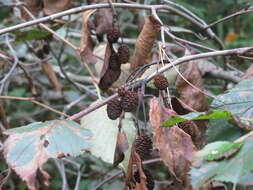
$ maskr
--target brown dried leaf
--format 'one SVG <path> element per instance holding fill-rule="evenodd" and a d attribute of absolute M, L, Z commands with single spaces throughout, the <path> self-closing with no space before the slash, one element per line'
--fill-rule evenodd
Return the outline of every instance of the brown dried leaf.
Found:
<path fill-rule="evenodd" d="M 145 174 L 143 170 L 142 163 L 140 156 L 134 151 L 132 155 L 132 158 L 133 164 L 136 164 L 138 172 L 139 172 L 140 178 L 140 183 L 136 183 L 135 188 L 134 186 L 133 190 L 148 190 L 146 185 L 147 181 L 146 183 L 146 178 Z"/>
<path fill-rule="evenodd" d="M 7 115 L 5 109 L 4 110 L 4 106 L 0 101 L 0 120 L 5 128 L 7 129 L 11 128 L 10 127 L 9 123 L 7 119 Z"/>
<path fill-rule="evenodd" d="M 97 10 L 89 10 L 84 12 L 83 13 L 83 22 L 82 35 L 80 43 L 80 53 L 81 59 L 87 63 L 88 64 L 94 64 L 97 62 L 97 58 L 95 57 L 93 53 L 94 43 L 90 35 L 89 23 L 88 25 L 89 17 Z"/>
<path fill-rule="evenodd" d="M 49 190 L 50 182 L 49 183 L 50 175 L 48 173 L 40 169 L 38 169 L 36 173 L 36 177 L 37 185 L 36 185 L 38 189 L 47 190 Z"/>
<path fill-rule="evenodd" d="M 128 148 L 128 142 L 127 137 L 124 131 L 119 131 L 117 137 L 117 142 L 115 151 L 114 155 L 114 159 L 113 166 L 115 167 L 124 160 L 124 153 Z"/>
<path fill-rule="evenodd" d="M 203 111 L 207 111 L 208 107 L 207 101 L 205 95 L 200 91 L 194 88 L 190 85 L 179 75 L 178 76 L 175 84 L 176 88 L 180 95 L 180 99 L 187 105 L 193 109 L 201 112 Z M 201 75 L 201 74 L 196 63 L 195 62 L 197 61 L 190 61 L 180 65 L 180 71 L 183 76 L 192 84 L 199 89 L 203 91 L 203 81 Z M 185 55 L 189 55 L 190 52 L 187 49 Z"/>
<path fill-rule="evenodd" d="M 150 63 L 151 59 L 151 53 L 152 47 L 157 37 L 158 32 L 159 33 L 161 26 L 160 22 L 153 16 L 149 16 L 146 20 L 142 30 L 138 37 L 136 44 L 134 56 L 133 60 L 133 64 L 131 65 L 131 69 L 133 70 L 137 67 Z"/>
<path fill-rule="evenodd" d="M 97 14 L 96 15 L 95 19 L 96 33 L 98 37 L 98 39 L 100 39 L 104 36 L 102 35 L 105 34 L 110 31 L 113 24 L 113 18 L 112 13 L 110 8 L 101 8 L 103 9 L 99 9 Z"/>
<path fill-rule="evenodd" d="M 53 69 L 51 64 L 48 62 L 42 62 L 42 69 L 45 74 L 49 80 L 50 82 L 57 92 L 61 91 L 62 85 L 58 80 L 58 79 Z"/>
<path fill-rule="evenodd" d="M 46 15 L 54 14 L 55 13 L 68 9 L 70 7 L 73 0 L 52 0 L 54 1 L 50 0 L 43 0 L 43 4 L 44 6 L 43 10 Z"/>
<path fill-rule="evenodd" d="M 42 6 L 43 3 L 42 0 L 20 0 L 20 1 L 25 3 L 28 8 L 29 6 L 29 9 L 33 15 L 36 15 L 34 16 L 38 15 L 39 11 L 41 11 L 43 7 Z M 26 20 L 29 20 L 30 18 L 30 16 L 23 10 L 25 9 L 21 9 L 21 17 Z"/>
<path fill-rule="evenodd" d="M 170 172 L 175 178 L 175 183 L 181 185 L 185 189 L 191 189 L 190 180 L 189 182 L 188 172 L 190 168 L 191 161 L 195 153 L 196 149 L 191 139 L 191 137 L 182 130 L 176 126 L 164 128 L 165 127 L 160 127 L 162 122 L 169 118 L 170 116 L 174 114 L 172 111 L 166 108 L 159 102 L 157 98 L 153 98 L 150 103 L 150 110 L 149 117 L 150 115 L 151 124 L 153 127 L 154 142 L 154 146 L 158 149 L 161 157 L 168 168 Z M 159 121 L 157 122 L 157 118 Z"/>
<path fill-rule="evenodd" d="M 100 73 L 101 78 L 103 75 L 104 77 L 105 72 L 108 70 L 110 57 L 113 51 L 113 48 L 111 44 L 109 43 L 107 43 L 104 56 L 104 63 Z"/>
<path fill-rule="evenodd" d="M 253 65 L 251 65 L 246 71 L 244 75 L 242 76 L 241 80 L 253 80 Z"/>

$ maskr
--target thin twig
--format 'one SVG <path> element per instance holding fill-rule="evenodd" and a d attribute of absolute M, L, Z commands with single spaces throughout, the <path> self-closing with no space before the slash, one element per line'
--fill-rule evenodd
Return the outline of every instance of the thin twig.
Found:
<path fill-rule="evenodd" d="M 251 7 L 247 9 L 243 9 L 237 12 L 227 16 L 212 23 L 206 26 L 205 29 L 211 28 L 212 27 L 217 24 L 225 21 L 234 17 L 245 14 L 253 12 L 253 7 Z"/>
<path fill-rule="evenodd" d="M 184 44 L 186 44 L 197 47 L 198 48 L 204 49 L 210 51 L 218 51 L 212 48 L 210 48 L 206 46 L 193 42 L 180 38 L 176 36 L 169 31 L 171 29 L 167 29 L 166 27 L 165 31 L 168 36 L 174 40 Z"/>
<path fill-rule="evenodd" d="M 93 190 L 97 190 L 105 184 L 115 178 L 118 177 L 118 176 L 123 174 L 123 172 L 122 171 L 118 171 L 116 172 L 109 177 L 104 180 L 93 188 L 91 189 Z"/>
<path fill-rule="evenodd" d="M 72 48 L 77 51 L 79 48 L 74 45 L 64 38 L 51 29 L 45 25 L 41 23 L 39 23 L 39 26 L 43 28 L 52 34 L 53 34 L 54 37 L 61 40 L 62 41 L 67 45 L 71 47 Z M 22 9 L 34 20 L 36 20 L 36 17 L 24 6 L 22 6 Z"/>
<path fill-rule="evenodd" d="M 65 171 L 65 166 L 62 160 L 56 159 L 54 159 L 54 161 L 61 175 L 61 176 L 63 182 L 62 183 L 62 189 L 60 190 L 68 190 L 68 186 L 67 179 Z"/>
<path fill-rule="evenodd" d="M 253 47 L 245 47 L 243 48 L 238 48 L 226 50 L 214 51 L 215 52 L 200 53 L 195 55 L 185 56 L 177 59 L 161 68 L 158 71 L 151 74 L 144 80 L 146 83 L 152 80 L 157 73 L 162 73 L 173 67 L 173 65 L 178 65 L 188 61 L 200 59 L 210 57 L 220 56 L 237 55 L 243 55 L 244 53 L 253 49 Z M 116 93 L 111 96 L 103 100 L 98 103 L 87 108 L 69 117 L 70 120 L 76 120 L 85 115 L 105 105 L 111 100 L 119 96 L 118 95 L 117 93 Z M 129 86 L 129 88 L 133 88 L 141 86 L 141 85 L 143 81 L 137 81 Z"/>
<path fill-rule="evenodd" d="M 5 39 L 5 41 L 10 51 L 10 53 L 13 57 L 14 58 L 14 62 L 11 68 L 7 74 L 5 76 L 0 82 L 0 95 L 1 95 L 4 88 L 4 86 L 7 81 L 12 75 L 18 64 L 18 58 L 15 51 L 11 45 L 9 39 L 8 34 L 6 34 Z"/>
<path fill-rule="evenodd" d="M 110 5 L 106 3 L 102 3 L 104 4 L 86 5 L 70 9 L 54 14 L 37 19 L 20 24 L 2 29 L 0 31 L 0 35 L 6 33 L 19 29 L 38 24 L 42 23 L 62 17 L 68 15 L 79 13 L 87 10 L 94 9 L 106 8 L 110 7 Z M 195 19 L 189 15 L 175 8 L 168 5 L 149 5 L 137 4 L 117 3 L 112 3 L 112 5 L 116 8 L 126 8 L 143 9 L 150 10 L 154 9 L 159 10 L 166 10 L 174 13 L 184 18 L 202 29 L 205 29 L 206 25 L 207 24 L 203 24 L 204 20 L 202 23 Z M 206 30 L 206 31 L 209 37 L 219 44 L 220 47 L 223 48 L 223 44 L 213 32 L 210 28 Z"/>
<path fill-rule="evenodd" d="M 66 117 L 70 117 L 70 116 L 53 108 L 36 100 L 35 99 L 34 97 L 23 97 L 7 96 L 0 96 L 0 99 L 5 99 L 18 100 L 27 101 L 31 101 L 31 102 L 40 106 L 46 109 L 56 113 L 60 115 L 64 115 Z"/>

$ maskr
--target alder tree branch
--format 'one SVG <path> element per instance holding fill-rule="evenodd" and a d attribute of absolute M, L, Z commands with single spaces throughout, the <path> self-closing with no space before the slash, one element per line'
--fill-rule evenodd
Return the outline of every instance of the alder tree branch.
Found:
<path fill-rule="evenodd" d="M 157 71 L 149 75 L 146 79 L 142 80 L 140 80 L 126 87 L 127 89 L 139 87 L 145 82 L 146 83 L 152 80 L 157 73 L 162 73 L 172 68 L 173 68 L 173 64 L 175 66 L 189 61 L 194 60 L 211 57 L 220 56 L 238 55 L 242 55 L 249 51 L 253 49 L 253 46 L 251 47 L 238 48 L 226 50 L 213 51 L 215 52 L 200 53 L 195 55 L 185 56 L 177 59 L 168 64 L 161 68 Z M 75 114 L 69 117 L 68 119 L 73 120 L 77 120 L 82 117 L 95 110 L 105 105 L 111 100 L 119 96 L 117 92 L 109 97 Z"/>
<path fill-rule="evenodd" d="M 21 29 L 30 26 L 43 23 L 48 21 L 52 21 L 57 18 L 60 18 L 64 16 L 79 13 L 88 10 L 92 9 L 109 8 L 111 5 L 107 3 L 100 3 L 102 4 L 89 5 L 85 5 L 78 7 L 74 8 L 47 16 L 23 23 L 13 26 L 2 29 L 0 29 L 0 35 L 6 33 L 10 32 L 14 30 Z M 140 9 L 144 9 L 152 11 L 152 9 L 159 10 L 166 10 L 182 17 L 204 30 L 205 29 L 207 25 L 203 20 L 199 19 L 196 20 L 196 18 L 177 9 L 171 6 L 167 5 L 147 5 L 139 4 L 133 3 L 135 4 L 121 3 L 112 3 L 112 5 L 116 8 L 123 8 Z M 215 41 L 220 47 L 221 48 L 223 48 L 223 44 L 214 33 L 210 28 L 206 30 L 206 31 L 209 37 Z"/>
<path fill-rule="evenodd" d="M 57 39 L 61 40 L 62 41 L 67 45 L 74 49 L 74 50 L 78 50 L 79 48 L 74 45 L 64 38 L 58 34 L 50 28 L 44 24 L 40 23 L 39 22 L 39 26 L 44 29 L 48 31 L 49 33 L 53 34 L 53 36 Z M 29 11 L 27 7 L 23 6 L 21 8 L 34 20 L 36 20 L 36 17 Z"/>

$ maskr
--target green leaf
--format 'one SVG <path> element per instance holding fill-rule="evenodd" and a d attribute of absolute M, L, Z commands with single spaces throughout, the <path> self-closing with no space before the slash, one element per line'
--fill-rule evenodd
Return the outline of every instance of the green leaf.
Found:
<path fill-rule="evenodd" d="M 243 144 L 244 143 L 235 143 L 227 141 L 219 141 L 217 142 L 211 143 L 207 145 L 201 150 L 196 153 L 196 155 L 195 159 L 203 159 L 209 161 L 215 160 L 216 159 L 220 159 L 225 153 L 227 158 L 228 154 L 232 154 L 240 148 Z"/>
<path fill-rule="evenodd" d="M 190 172 L 193 189 L 198 189 L 204 184 L 208 182 L 215 181 L 230 182 L 236 184 L 250 174 L 253 168 L 253 139 L 250 139 L 246 141 L 237 154 L 229 159 L 226 159 L 221 161 L 203 162 L 201 166 L 197 168 L 192 168 Z"/>
<path fill-rule="evenodd" d="M 47 31 L 42 29 L 29 29 L 31 30 L 19 31 L 15 31 L 13 32 L 16 36 L 15 42 L 20 42 L 34 40 L 40 40 L 45 38 L 51 35 L 52 34 Z M 51 28 L 53 30 L 58 30 L 61 26 L 62 25 L 57 25 Z"/>
<path fill-rule="evenodd" d="M 233 141 L 243 135 L 243 131 L 239 128 L 229 123 L 227 119 L 211 119 L 208 124 L 208 128 L 206 132 L 207 139 L 207 143 L 213 142 L 216 141 Z"/>
<path fill-rule="evenodd" d="M 22 127 L 6 130 L 4 132 L 5 135 L 10 135 L 4 143 L 4 155 L 7 162 L 10 167 L 15 170 L 18 175 L 27 183 L 28 187 L 32 189 L 35 185 L 35 181 L 33 180 L 36 176 L 37 169 L 42 167 L 43 164 L 50 158 L 56 158 L 64 156 L 77 156 L 81 154 L 86 150 L 90 148 L 89 140 L 92 136 L 91 132 L 86 129 L 82 128 L 79 124 L 73 121 L 67 120 L 51 120 L 53 121 L 39 122 L 33 123 Z"/>
<path fill-rule="evenodd" d="M 226 118 L 228 119 L 232 117 L 232 115 L 229 111 L 221 110 L 212 110 L 214 111 L 206 112 L 192 112 L 188 114 L 184 115 L 177 115 L 173 116 L 168 120 L 165 122 L 164 122 L 162 126 L 166 127 L 171 126 L 177 123 L 186 121 L 191 120 L 200 120 L 213 119 Z"/>
<path fill-rule="evenodd" d="M 223 94 L 220 95 L 215 98 L 210 106 L 214 109 L 221 109 L 229 111 L 234 115 L 238 115 L 240 117 L 248 118 L 252 118 L 253 114 L 253 80 L 244 80 L 238 84 L 232 89 L 227 93 Z"/>
<path fill-rule="evenodd" d="M 115 120 L 110 120 L 107 115 L 106 110 L 106 105 L 100 108 L 81 118 L 81 126 L 85 128 L 90 130 L 94 135 L 93 140 L 91 143 L 92 146 L 90 152 L 95 156 L 102 159 L 104 161 L 113 164 L 114 158 L 114 154 L 116 146 L 118 130 L 119 119 Z M 136 128 L 135 130 L 134 124 L 129 113 L 126 113 L 123 121 L 122 122 L 122 128 L 125 132 L 127 137 L 129 147 L 125 153 L 125 158 L 121 166 L 125 169 L 127 169 L 127 166 L 130 155 L 131 150 L 131 146 L 135 138 L 136 132 Z M 97 102 L 93 103 L 96 104 Z"/>

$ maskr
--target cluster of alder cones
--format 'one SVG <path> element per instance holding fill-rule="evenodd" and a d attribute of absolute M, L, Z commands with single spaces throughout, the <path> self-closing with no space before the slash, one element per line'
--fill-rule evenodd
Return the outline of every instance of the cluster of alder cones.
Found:
<path fill-rule="evenodd" d="M 111 120 L 115 120 L 120 117 L 123 111 L 127 112 L 131 112 L 136 110 L 139 102 L 139 98 L 138 93 L 134 91 L 126 90 L 123 87 L 118 89 L 119 98 L 116 98 L 110 101 L 107 106 L 107 115 Z M 147 159 L 150 155 L 153 147 L 152 145 L 152 141 L 149 135 L 145 133 L 140 133 L 136 139 L 134 144 L 136 153 L 140 156 L 141 160 Z M 123 45 L 119 47 L 118 53 L 113 52 L 110 57 L 109 68 L 107 72 L 114 72 L 112 73 L 119 72 L 120 74 L 120 65 L 128 61 L 129 57 L 129 49 L 128 52 L 128 56 L 127 60 L 123 55 L 120 58 L 121 53 L 126 46 Z M 154 78 L 154 86 L 159 90 L 165 90 L 169 85 L 167 79 L 161 74 L 157 74 Z M 154 190 L 154 180 L 152 175 L 147 169 L 143 168 L 143 171 L 146 177 L 146 186 L 148 190 Z M 136 183 L 140 183 L 140 175 L 138 170 L 136 170 L 133 176 Z M 115 35 L 116 34 L 111 34 L 107 36 L 109 42 L 113 43 L 117 41 Z M 124 62 L 121 62 L 121 58 L 123 58 Z"/>
<path fill-rule="evenodd" d="M 117 42 L 120 36 L 120 31 L 119 27 L 115 26 L 113 26 L 110 31 L 110 32 L 107 33 L 107 39 L 111 49 L 111 54 L 109 60 L 109 64 L 108 68 L 103 76 L 100 81 L 99 84 L 100 89 L 105 90 L 107 90 L 119 77 L 121 73 L 121 64 L 124 64 L 128 62 L 130 57 L 130 53 L 129 48 L 127 45 L 123 44 L 119 45 L 117 53 L 114 49 L 113 44 Z"/>
<path fill-rule="evenodd" d="M 123 89 L 120 88 L 118 91 L 119 95 L 119 98 L 116 98 L 110 101 L 107 106 L 107 113 L 108 117 L 112 120 L 116 120 L 121 115 L 122 111 L 129 112 L 135 111 L 138 105 L 139 99 L 138 94 L 137 92 Z"/>
<path fill-rule="evenodd" d="M 128 90 L 126 90 L 123 88 L 119 88 L 118 90 L 119 98 L 116 98 L 110 101 L 107 106 L 107 113 L 108 117 L 112 120 L 116 120 L 121 115 L 122 111 L 129 112 L 135 111 L 138 105 L 139 99 L 137 92 Z M 168 82 L 166 78 L 161 74 L 157 74 L 154 78 L 154 83 L 155 87 L 159 90 L 165 90 L 168 86 Z"/>

